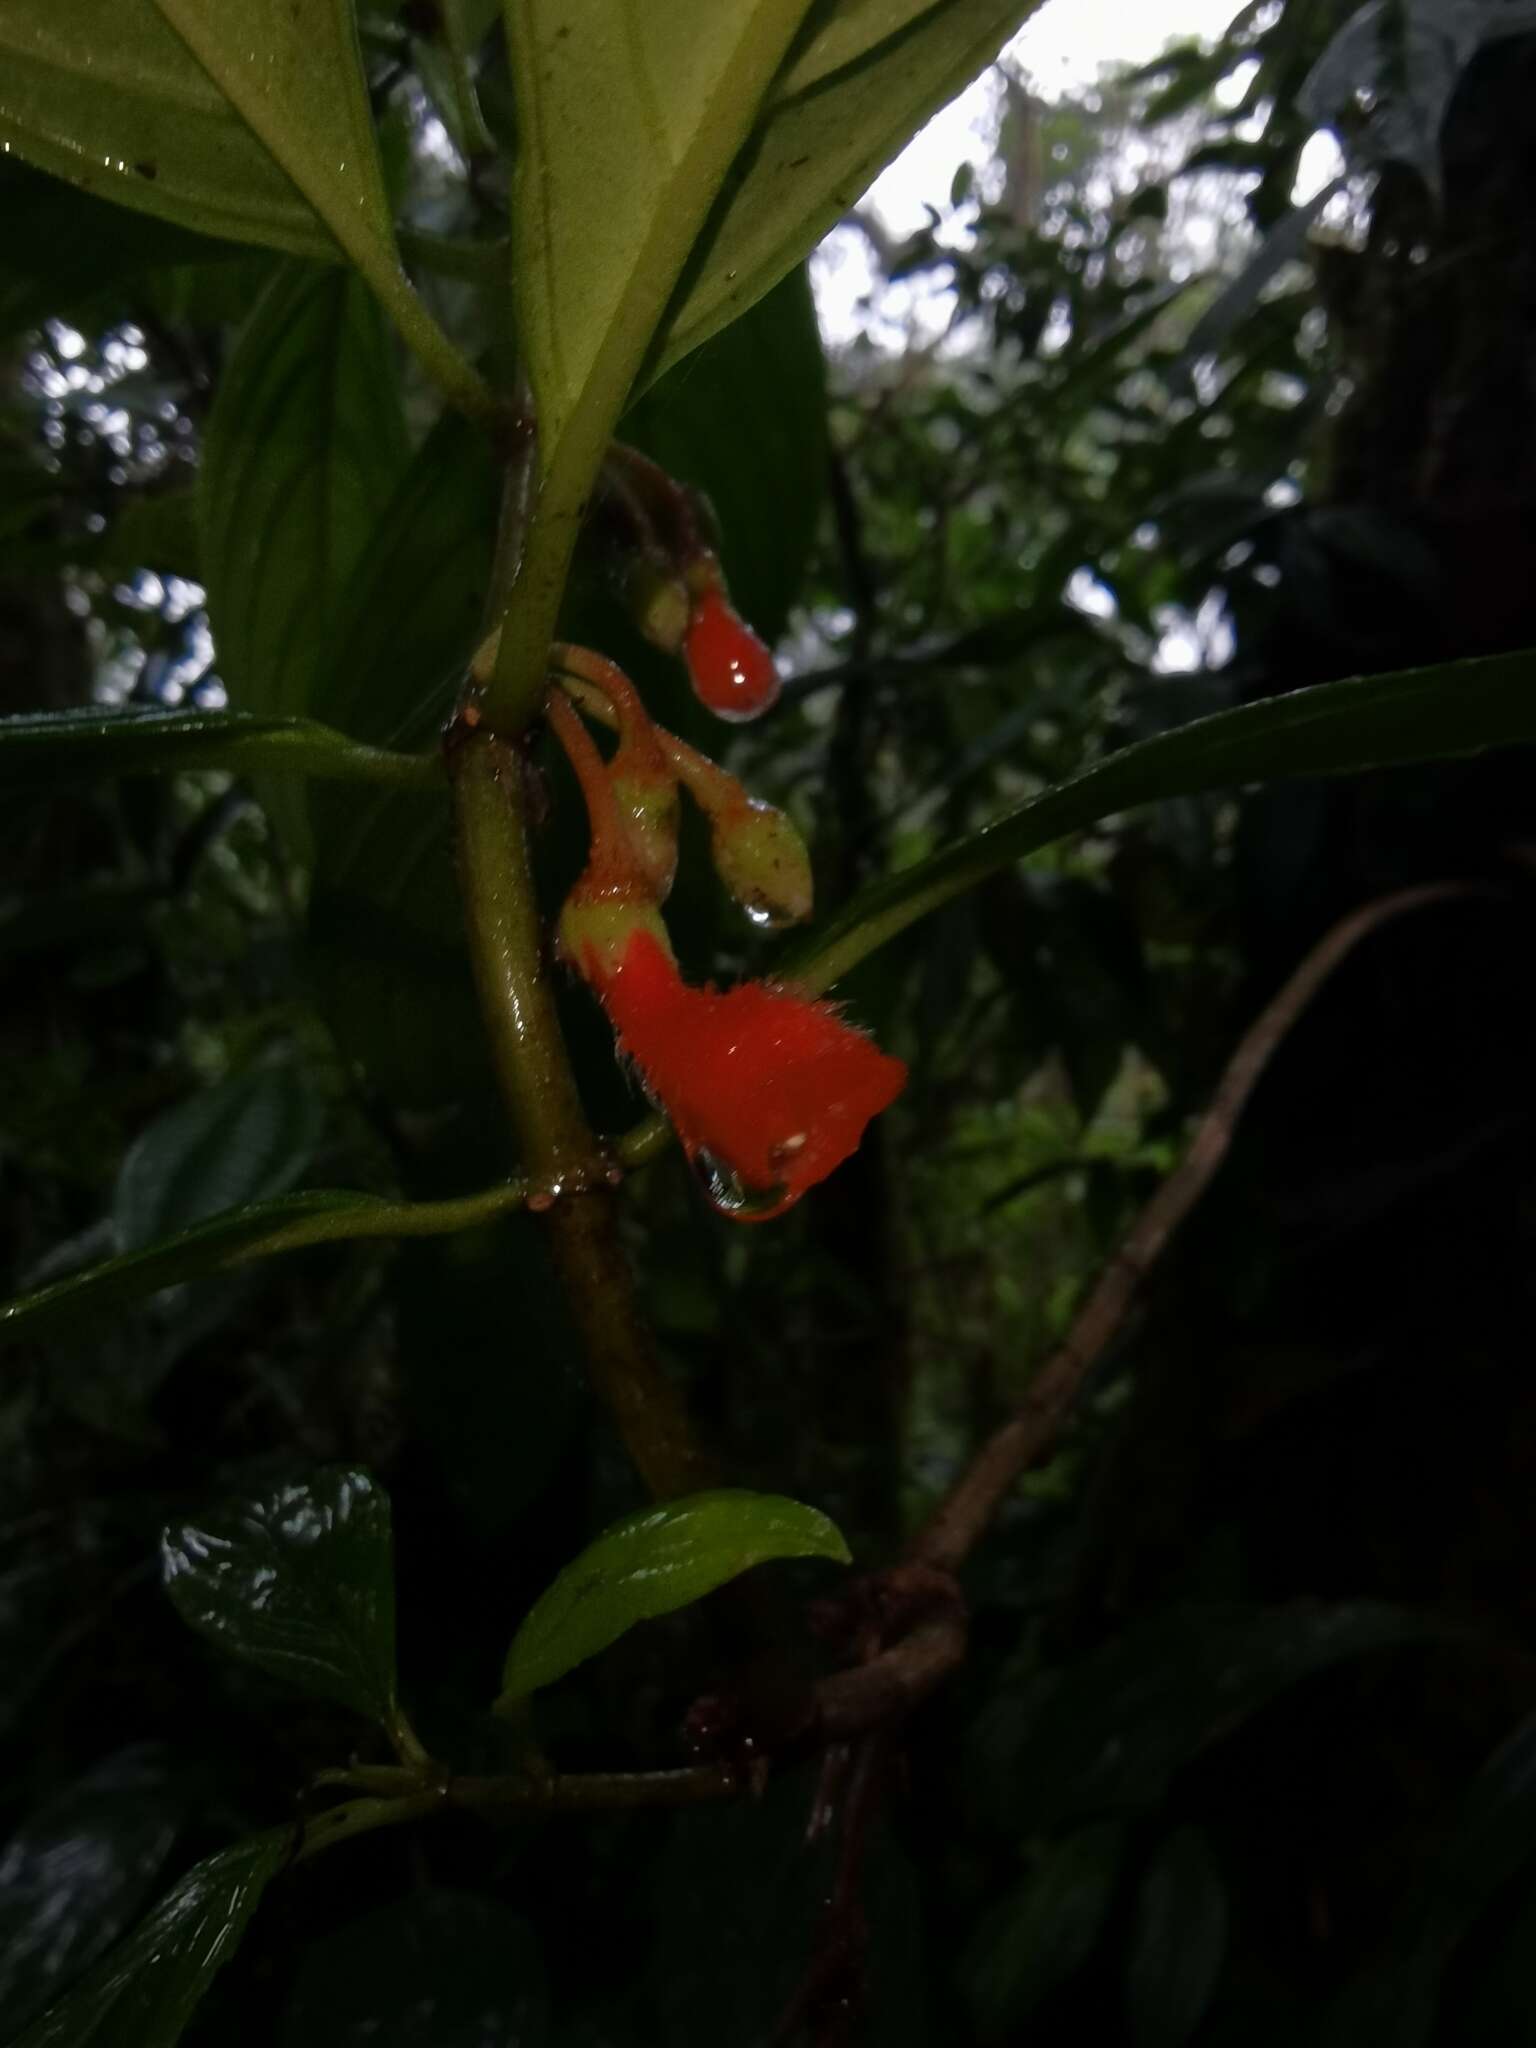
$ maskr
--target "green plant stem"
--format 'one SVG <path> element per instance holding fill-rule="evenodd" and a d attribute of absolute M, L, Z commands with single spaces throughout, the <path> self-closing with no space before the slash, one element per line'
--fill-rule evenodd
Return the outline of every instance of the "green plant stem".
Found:
<path fill-rule="evenodd" d="M 501 400 L 444 332 L 398 266 L 375 257 L 370 246 L 366 263 L 354 257 L 413 355 L 455 409 L 483 424 L 494 426 L 505 414 Z"/>
<path fill-rule="evenodd" d="M 442 1786 L 435 1786 L 397 1797 L 365 1797 L 342 1803 L 307 1822 L 293 1862 L 299 1864 L 345 1840 L 386 1827 L 405 1824 L 444 1810 L 445 1798 Z"/>
<path fill-rule="evenodd" d="M 450 754 L 458 829 L 461 886 L 475 971 L 494 1063 L 518 1138 L 531 1204 L 541 1207 L 571 1314 L 584 1340 L 594 1386 L 613 1414 L 632 1460 L 653 1493 L 663 1497 L 694 1490 L 711 1477 L 711 1465 L 696 1445 L 683 1402 L 664 1374 L 643 1321 L 618 1232 L 610 1175 L 617 1170 L 587 1124 L 556 1013 L 527 840 L 522 757 L 503 740 L 481 728 L 458 740 Z"/>
<path fill-rule="evenodd" d="M 456 1777 L 447 1782 L 446 1797 L 451 1805 L 482 1813 L 513 1810 L 546 1811 L 598 1811 L 711 1803 L 740 1796 L 744 1788 L 741 1772 L 729 1766 L 709 1765 L 646 1773 L 606 1772 L 564 1775 L 541 1779 L 532 1776 Z"/>

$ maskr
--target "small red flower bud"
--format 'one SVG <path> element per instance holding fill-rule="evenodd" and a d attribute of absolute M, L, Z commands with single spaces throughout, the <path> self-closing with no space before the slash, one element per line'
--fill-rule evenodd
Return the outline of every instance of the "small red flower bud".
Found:
<path fill-rule="evenodd" d="M 696 694 L 711 712 L 734 723 L 756 718 L 771 707 L 780 694 L 780 681 L 770 648 L 738 616 L 717 584 L 696 594 L 684 644 L 685 657 Z"/>
<path fill-rule="evenodd" d="M 734 1211 L 745 1221 L 780 1215 L 857 1149 L 869 1120 L 890 1106 L 906 1082 L 906 1067 L 842 1020 L 833 1005 L 753 980 L 723 992 L 686 985 L 667 946 L 646 929 L 630 934 L 615 968 L 591 977 L 621 1044 L 671 1119 L 689 1159 L 727 1170 L 745 1188 L 769 1199 Z"/>

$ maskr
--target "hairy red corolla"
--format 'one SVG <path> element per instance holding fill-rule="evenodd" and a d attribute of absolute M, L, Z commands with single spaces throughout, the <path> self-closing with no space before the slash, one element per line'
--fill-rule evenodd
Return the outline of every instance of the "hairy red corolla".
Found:
<path fill-rule="evenodd" d="M 738 1211 L 756 1221 L 780 1214 L 856 1150 L 870 1120 L 890 1106 L 905 1084 L 907 1068 L 842 1019 L 833 1005 L 755 980 L 721 991 L 688 985 L 652 930 L 636 928 L 616 956 L 585 947 L 581 966 L 650 1092 L 665 1109 L 690 1160 L 706 1159 L 764 1201 Z"/>

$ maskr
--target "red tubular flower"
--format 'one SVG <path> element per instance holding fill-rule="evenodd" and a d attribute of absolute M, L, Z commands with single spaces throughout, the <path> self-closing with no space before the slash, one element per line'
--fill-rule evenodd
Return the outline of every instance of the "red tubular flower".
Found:
<path fill-rule="evenodd" d="M 757 1221 L 781 1214 L 857 1149 L 868 1122 L 892 1103 L 905 1084 L 907 1068 L 841 1019 L 833 1005 L 752 980 L 722 992 L 685 984 L 675 962 L 650 930 L 636 929 L 628 936 L 616 966 L 595 948 L 585 949 L 580 964 L 649 1090 L 665 1109 L 691 1162 L 705 1158 L 760 1200 L 734 1207 L 741 1219 Z"/>
<path fill-rule="evenodd" d="M 717 580 L 704 582 L 695 594 L 684 643 L 685 658 L 696 695 L 716 715 L 734 723 L 756 718 L 771 707 L 780 694 L 780 681 L 770 649 L 733 609 Z M 718 577 L 711 557 L 708 575 Z"/>

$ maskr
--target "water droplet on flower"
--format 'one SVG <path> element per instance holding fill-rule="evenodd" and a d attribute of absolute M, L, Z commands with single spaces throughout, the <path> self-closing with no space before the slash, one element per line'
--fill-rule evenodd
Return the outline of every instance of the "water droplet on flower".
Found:
<path fill-rule="evenodd" d="M 690 1165 L 710 1205 L 717 1213 L 734 1221 L 765 1221 L 782 1214 L 793 1199 L 786 1187 L 780 1185 L 765 1189 L 749 1189 L 730 1166 L 706 1150 L 700 1149 L 691 1156 Z"/>

